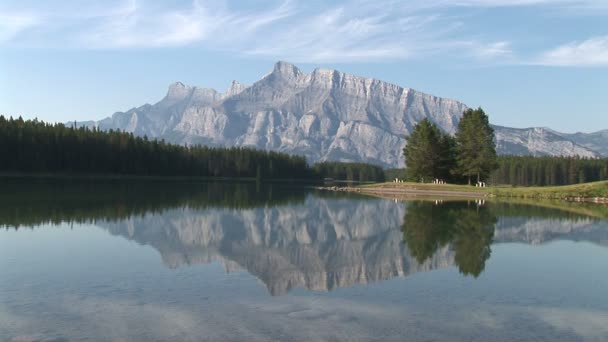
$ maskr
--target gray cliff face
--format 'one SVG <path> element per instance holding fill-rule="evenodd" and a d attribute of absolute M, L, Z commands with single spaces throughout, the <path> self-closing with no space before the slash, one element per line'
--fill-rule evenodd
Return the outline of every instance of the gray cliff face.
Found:
<path fill-rule="evenodd" d="M 405 138 L 419 121 L 428 118 L 446 132 L 455 133 L 462 112 L 468 108 L 458 101 L 437 97 L 377 80 L 350 75 L 334 70 L 316 69 L 309 74 L 286 62 L 277 62 L 272 72 L 248 87 L 234 81 L 226 92 L 221 93 L 211 89 L 188 86 L 178 82 L 171 85 L 164 99 L 153 105 L 147 104 L 96 122 L 85 122 L 80 124 L 105 129 L 120 129 L 139 135 L 161 138 L 180 144 L 205 144 L 215 146 L 247 146 L 303 155 L 311 162 L 328 160 L 347 161 L 363 161 L 389 167 L 404 166 L 403 150 Z M 496 133 L 500 152 L 506 154 L 573 155 L 594 156 L 594 152 L 564 136 L 532 135 L 506 128 L 499 128 Z M 564 142 L 547 141 L 557 137 Z"/>
<path fill-rule="evenodd" d="M 494 126 L 498 154 L 526 155 L 541 156 L 578 156 L 592 158 L 600 157 L 601 155 L 597 149 L 592 149 L 567 138 L 565 135 L 546 128 L 539 127 L 522 129 Z"/>
<path fill-rule="evenodd" d="M 608 129 L 603 130 L 591 133 L 578 133 L 570 134 L 555 132 L 563 137 L 572 141 L 580 145 L 597 152 L 606 158 L 608 155 Z"/>

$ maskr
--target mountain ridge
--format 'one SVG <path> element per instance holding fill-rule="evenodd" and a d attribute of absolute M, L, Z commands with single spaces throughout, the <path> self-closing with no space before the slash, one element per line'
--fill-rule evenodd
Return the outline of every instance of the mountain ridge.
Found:
<path fill-rule="evenodd" d="M 369 162 L 388 167 L 400 167 L 404 165 L 402 151 L 406 137 L 417 123 L 426 117 L 448 133 L 454 134 L 463 111 L 469 107 L 459 101 L 436 96 L 376 79 L 357 76 L 330 69 L 317 68 L 308 74 L 288 62 L 278 61 L 273 70 L 248 87 L 234 80 L 223 94 L 215 89 L 185 85 L 181 82 L 172 83 L 163 99 L 156 103 L 133 108 L 125 112 L 116 112 L 110 117 L 97 121 L 87 121 L 79 124 L 104 129 L 118 129 L 179 144 L 204 144 L 214 146 L 245 146 L 303 155 L 311 162 L 331 160 Z M 538 128 L 518 129 L 496 126 L 498 153 L 505 154 L 559 155 L 577 155 L 585 157 L 599 157 L 600 153 L 591 148 L 602 145 L 595 140 L 585 146 L 576 142 L 568 135 Z"/>

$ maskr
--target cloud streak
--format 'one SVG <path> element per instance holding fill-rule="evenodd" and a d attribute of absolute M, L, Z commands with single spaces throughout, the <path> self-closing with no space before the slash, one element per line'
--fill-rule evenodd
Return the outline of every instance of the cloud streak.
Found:
<path fill-rule="evenodd" d="M 537 64 L 551 66 L 608 66 L 608 35 L 604 36 L 594 37 L 587 40 L 576 42 L 572 42 L 559 46 L 544 53 L 537 62 Z"/>
<path fill-rule="evenodd" d="M 31 14 L 21 13 L 4 14 L 0 13 L 0 42 L 8 41 L 16 37 L 20 33 L 26 30 L 31 27 L 35 26 L 39 24 L 39 18 Z"/>
<path fill-rule="evenodd" d="M 0 8 L 0 33 L 0 45 L 36 47 L 56 46 L 83 49 L 126 49 L 194 46 L 274 59 L 285 59 L 297 62 L 349 62 L 423 58 L 446 55 L 468 58 L 472 62 L 512 63 L 517 60 L 513 42 L 502 37 L 471 33 L 465 18 L 452 14 L 451 9 L 519 7 L 526 6 L 549 6 L 553 8 L 581 8 L 608 9 L 608 2 L 596 0 L 416 0 L 409 1 L 381 0 L 371 2 L 348 0 L 337 5 L 313 1 L 305 3 L 277 0 L 249 9 L 235 8 L 232 3 L 197 0 L 180 7 L 169 6 L 164 2 L 130 0 L 110 5 L 90 5 L 75 11 L 68 9 L 31 9 L 27 12 Z M 543 53 L 533 59 L 535 64 L 569 66 L 606 64 L 606 37 L 600 37 L 577 43 L 569 43 Z"/>

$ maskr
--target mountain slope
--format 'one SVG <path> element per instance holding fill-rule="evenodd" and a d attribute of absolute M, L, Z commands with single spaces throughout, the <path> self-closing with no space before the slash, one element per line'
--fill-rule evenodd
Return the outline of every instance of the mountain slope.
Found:
<path fill-rule="evenodd" d="M 576 155 L 578 156 L 592 158 L 599 157 L 600 154 L 589 148 L 579 144 L 569 139 L 561 134 L 546 128 L 537 127 L 521 129 L 498 126 L 493 126 L 495 130 L 496 141 L 497 145 L 497 153 L 502 154 L 527 155 L 542 156 L 557 156 L 561 155 L 572 156 Z"/>
<path fill-rule="evenodd" d="M 608 156 L 608 129 L 603 130 L 591 133 L 580 133 L 580 132 L 572 134 L 562 133 L 556 132 L 557 134 L 578 144 L 599 153 L 603 156 Z"/>
<path fill-rule="evenodd" d="M 270 73 L 248 87 L 235 82 L 223 93 L 207 88 L 191 87 L 178 82 L 171 85 L 165 97 L 154 105 L 147 104 L 96 122 L 86 122 L 80 124 L 105 129 L 118 129 L 181 144 L 205 144 L 213 146 L 247 146 L 303 155 L 311 162 L 329 160 L 369 162 L 389 167 L 404 166 L 403 150 L 405 139 L 419 120 L 428 118 L 446 132 L 455 133 L 462 112 L 468 108 L 458 101 L 441 98 L 377 80 L 350 75 L 334 70 L 316 69 L 309 74 L 286 62 L 278 62 Z M 549 142 L 539 142 L 533 134 L 525 140 L 520 133 L 500 128 L 497 136 L 501 154 L 581 155 L 591 157 L 596 153 L 559 135 L 551 136 Z M 547 135 L 541 135 L 539 139 L 546 139 Z"/>

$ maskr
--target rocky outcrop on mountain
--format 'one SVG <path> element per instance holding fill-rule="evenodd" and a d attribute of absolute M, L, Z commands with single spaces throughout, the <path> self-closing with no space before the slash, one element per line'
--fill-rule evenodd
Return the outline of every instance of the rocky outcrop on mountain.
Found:
<path fill-rule="evenodd" d="M 165 264 L 171 268 L 193 264 L 219 262 L 229 271 L 244 269 L 261 280 L 273 295 L 284 294 L 296 286 L 318 291 L 328 291 L 335 288 L 375 282 L 400 276 L 454 266 L 454 251 L 449 244 L 438 248 L 430 259 L 420 263 L 411 255 L 400 228 L 408 207 L 402 203 L 376 199 L 361 200 L 339 199 L 324 199 L 309 195 L 304 204 L 247 209 L 172 209 L 162 212 L 153 212 L 114 222 L 97 222 L 97 224 L 112 233 L 153 247 L 159 251 Z M 520 216 L 498 217 L 494 235 L 494 242 L 518 242 L 535 244 L 559 238 L 605 243 L 608 239 L 608 226 L 603 222 L 583 217 L 567 218 L 536 218 Z"/>
<path fill-rule="evenodd" d="M 428 118 L 446 132 L 454 133 L 463 112 L 467 107 L 458 101 L 434 96 L 374 79 L 355 76 L 329 69 L 316 69 L 309 74 L 286 62 L 278 62 L 270 73 L 248 87 L 234 81 L 224 94 L 212 89 L 188 86 L 178 82 L 171 85 L 164 99 L 153 105 L 147 104 L 96 122 L 82 122 L 81 125 L 96 126 L 102 129 L 120 129 L 139 135 L 160 138 L 179 144 L 204 144 L 214 146 L 246 146 L 303 155 L 311 162 L 328 160 L 369 162 L 389 167 L 404 166 L 403 150 L 405 138 L 419 121 Z M 594 156 L 594 152 L 572 141 L 568 137 L 539 132 L 535 129 L 519 130 L 497 127 L 498 151 L 504 154 L 569 155 Z"/>
<path fill-rule="evenodd" d="M 582 146 L 586 148 L 597 152 L 604 157 L 608 157 L 608 129 L 603 130 L 591 133 L 582 133 L 580 132 L 571 134 L 555 132 L 557 134 Z"/>
<path fill-rule="evenodd" d="M 590 158 L 595 158 L 600 157 L 600 153 L 587 147 L 577 143 L 558 133 L 549 129 L 540 127 L 523 129 L 511 128 L 500 126 L 494 126 L 497 146 L 497 152 L 500 154 L 523 155 L 544 156 L 578 156 Z"/>

